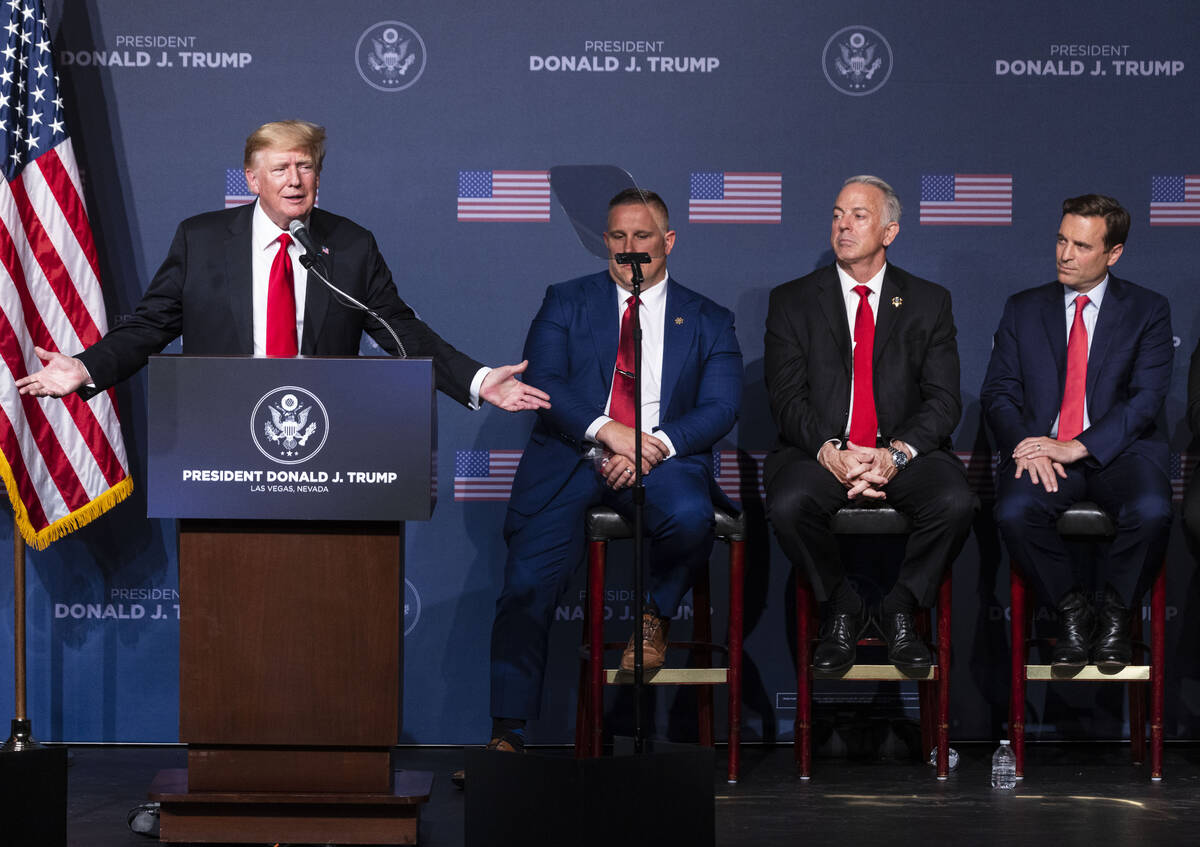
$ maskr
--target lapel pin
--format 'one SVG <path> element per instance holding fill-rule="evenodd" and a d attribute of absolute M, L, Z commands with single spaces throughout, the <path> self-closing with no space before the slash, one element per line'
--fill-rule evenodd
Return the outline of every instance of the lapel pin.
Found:
<path fill-rule="evenodd" d="M 903 302 L 902 298 L 898 296 L 891 298 L 891 303 L 894 308 L 900 308 Z"/>
<path fill-rule="evenodd" d="M 679 316 L 674 319 L 675 324 L 678 326 L 682 326 L 684 323 L 684 318 L 681 316 Z"/>

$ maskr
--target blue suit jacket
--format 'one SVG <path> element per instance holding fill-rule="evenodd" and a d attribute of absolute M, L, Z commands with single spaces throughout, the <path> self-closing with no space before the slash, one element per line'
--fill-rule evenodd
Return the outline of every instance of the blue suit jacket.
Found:
<path fill-rule="evenodd" d="M 1158 420 L 1168 390 L 1174 355 L 1168 300 L 1157 293 L 1111 275 L 1096 325 L 1088 358 L 1086 400 L 1090 426 L 1077 437 L 1091 453 L 1086 462 L 1103 467 L 1125 452 L 1142 456 L 1168 473 L 1168 446 L 1165 429 Z M 1018 442 L 1026 437 L 1048 434 L 1061 407 L 1065 378 L 1067 337 L 1062 284 L 1055 282 L 1020 292 L 1009 299 L 1001 319 L 981 394 L 981 404 L 1003 460 L 1007 460 Z"/>
<path fill-rule="evenodd" d="M 549 393 L 553 407 L 541 410 L 514 479 L 509 508 L 523 516 L 537 512 L 559 491 L 592 445 L 584 440 L 587 427 L 606 410 L 619 340 L 619 324 L 612 279 L 606 271 L 548 287 L 542 306 L 530 327 L 523 356 L 531 362 L 524 378 Z M 735 424 L 741 398 L 743 369 L 731 311 L 668 278 L 659 429 L 668 435 L 678 454 L 669 461 L 702 463 L 712 477 L 712 446 Z"/>

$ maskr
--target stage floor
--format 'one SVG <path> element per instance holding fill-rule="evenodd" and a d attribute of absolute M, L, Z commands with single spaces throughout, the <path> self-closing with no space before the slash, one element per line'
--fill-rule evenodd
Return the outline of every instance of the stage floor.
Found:
<path fill-rule="evenodd" d="M 719 750 L 715 775 L 717 844 L 730 847 L 769 847 L 773 845 L 886 845 L 892 847 L 943 845 L 1164 845 L 1200 844 L 1200 744 L 1167 745 L 1162 783 L 1150 783 L 1147 768 L 1130 766 L 1127 744 L 1028 745 L 1027 777 L 1014 792 L 990 789 L 991 744 L 955 744 L 962 762 L 946 782 L 938 782 L 930 765 L 889 761 L 814 760 L 814 778 L 806 783 L 794 776 L 791 747 L 744 747 L 742 782 L 734 787 L 723 782 L 724 750 Z M 68 837 L 71 847 L 130 847 L 158 842 L 130 832 L 125 821 L 129 810 L 145 800 L 146 790 L 158 769 L 185 766 L 185 754 L 182 748 L 73 746 L 69 776 Z M 420 843 L 429 847 L 463 846 L 463 794 L 450 784 L 448 774 L 462 762 L 459 748 L 402 748 L 397 761 L 409 768 L 436 772 L 433 795 L 421 815 Z M 560 843 L 571 845 L 568 832 Z"/>

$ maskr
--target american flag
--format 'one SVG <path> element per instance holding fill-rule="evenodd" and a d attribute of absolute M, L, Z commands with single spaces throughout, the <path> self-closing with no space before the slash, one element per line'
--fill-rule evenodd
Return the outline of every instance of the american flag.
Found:
<path fill-rule="evenodd" d="M 457 209 L 457 220 L 483 222 L 509 221 L 546 222 L 550 221 L 550 187 L 547 171 L 459 171 Z"/>
<path fill-rule="evenodd" d="M 60 400 L 20 396 L 12 383 L 43 366 L 32 351 L 35 344 L 49 350 L 73 354 L 99 340 L 107 330 L 97 255 L 84 204 L 80 176 L 64 122 L 58 77 L 52 68 L 49 26 L 39 0 L 13 0 L 0 7 L 0 19 L 9 18 L 0 74 L 0 115 L 4 177 L 0 200 L 0 353 L 6 378 L 0 381 L 0 474 L 9 493 L 20 534 L 37 550 L 97 517 L 130 494 L 133 487 L 112 392 L 101 393 L 87 403 L 74 394 Z"/>
<path fill-rule="evenodd" d="M 692 172 L 690 178 L 689 210 L 688 221 L 692 223 L 780 223 L 782 207 L 782 174 L 776 173 Z"/>
<path fill-rule="evenodd" d="M 1185 176 L 1152 176 L 1150 212 L 1150 226 L 1200 226 L 1200 175 L 1187 175 Z"/>
<path fill-rule="evenodd" d="M 455 473 L 454 498 L 455 502 L 472 501 L 508 501 L 514 475 L 522 454 L 522 450 L 467 450 L 455 452 Z"/>
<path fill-rule="evenodd" d="M 1012 174 L 995 174 L 957 175 L 936 174 L 922 176 L 919 224 L 924 225 L 1012 225 Z"/>
<path fill-rule="evenodd" d="M 256 200 L 256 196 L 249 191 L 243 168 L 230 168 L 226 170 L 225 185 L 225 209 L 252 203 Z"/>

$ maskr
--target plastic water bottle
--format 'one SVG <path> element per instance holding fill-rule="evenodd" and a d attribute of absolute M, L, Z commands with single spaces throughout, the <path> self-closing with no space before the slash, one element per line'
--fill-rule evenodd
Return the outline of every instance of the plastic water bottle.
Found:
<path fill-rule="evenodd" d="M 1016 761 L 1015 754 L 1010 745 L 1009 740 L 1002 740 L 993 757 L 992 764 L 991 784 L 993 788 L 1002 789 L 1014 789 L 1016 785 Z"/>

